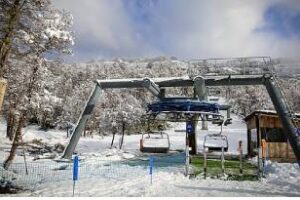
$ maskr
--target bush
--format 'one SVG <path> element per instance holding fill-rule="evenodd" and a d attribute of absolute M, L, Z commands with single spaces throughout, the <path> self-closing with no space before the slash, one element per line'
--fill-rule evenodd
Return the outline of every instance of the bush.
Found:
<path fill-rule="evenodd" d="M 42 142 L 42 139 L 34 139 L 30 142 L 33 144 L 37 144 L 35 145 L 41 146 L 45 143 Z"/>

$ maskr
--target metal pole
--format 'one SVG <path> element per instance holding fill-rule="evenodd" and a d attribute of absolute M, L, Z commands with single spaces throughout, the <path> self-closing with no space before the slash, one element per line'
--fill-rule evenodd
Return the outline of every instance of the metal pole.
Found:
<path fill-rule="evenodd" d="M 231 115 L 231 107 L 228 107 L 226 111 L 227 111 L 227 119 L 231 118 L 230 113 Z"/>
<path fill-rule="evenodd" d="M 243 152 L 242 145 L 242 141 L 239 141 L 239 148 L 240 162 L 240 167 L 239 165 L 240 169 L 240 173 L 242 176 L 243 172 Z"/>
<path fill-rule="evenodd" d="M 298 141 L 297 140 L 297 136 L 295 132 L 295 127 L 294 127 L 289 114 L 288 111 L 287 107 L 282 97 L 282 95 L 279 89 L 275 86 L 274 81 L 270 78 L 269 78 L 265 80 L 265 85 L 268 92 L 276 110 L 280 119 L 285 133 L 292 148 L 297 160 L 299 166 L 300 168 L 300 146 Z"/>
<path fill-rule="evenodd" d="M 97 84 L 96 84 L 86 104 L 84 111 L 82 112 L 81 116 L 78 121 L 74 132 L 71 136 L 70 140 L 67 146 L 64 151 L 62 158 L 65 158 L 70 159 L 77 145 L 81 135 L 85 128 L 86 123 L 92 112 L 96 103 L 96 102 L 100 95 L 101 89 L 99 85 Z"/>
<path fill-rule="evenodd" d="M 202 120 L 203 118 L 202 123 L 202 129 L 200 130 L 208 130 L 208 124 L 207 119 L 207 115 L 205 115 L 203 114 Z"/>
<path fill-rule="evenodd" d="M 24 147 L 23 150 L 23 154 L 24 158 L 25 170 L 27 176 L 28 174 L 28 170 L 26 157 Z"/>
<path fill-rule="evenodd" d="M 206 180 L 207 170 L 207 158 L 206 149 L 204 146 L 204 154 L 203 152 L 204 158 L 204 177 Z"/>
<path fill-rule="evenodd" d="M 185 171 L 187 177 L 189 174 L 189 162 L 190 158 L 189 153 L 189 142 L 188 133 L 186 133 L 186 156 Z"/>
<path fill-rule="evenodd" d="M 75 190 L 75 182 L 77 181 L 73 181 L 73 196 L 74 198 Z"/>
<path fill-rule="evenodd" d="M 257 173 L 258 177 L 261 177 L 262 173 L 262 161 L 261 158 L 262 160 L 261 155 L 262 157 L 261 152 L 261 147 L 258 147 L 258 169 Z"/>
<path fill-rule="evenodd" d="M 225 173 L 224 160 L 224 146 L 222 146 L 222 150 L 221 159 L 221 163 L 222 173 L 224 174 Z"/>

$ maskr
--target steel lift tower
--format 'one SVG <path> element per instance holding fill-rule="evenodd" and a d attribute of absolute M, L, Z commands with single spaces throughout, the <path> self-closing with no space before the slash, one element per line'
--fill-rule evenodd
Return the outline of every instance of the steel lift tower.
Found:
<path fill-rule="evenodd" d="M 145 88 L 159 99 L 164 97 L 164 88 L 173 87 L 194 87 L 194 90 L 199 99 L 205 99 L 206 86 L 212 87 L 215 86 L 250 86 L 261 85 L 265 86 L 283 125 L 283 128 L 295 155 L 300 167 L 300 145 L 297 139 L 295 128 L 292 121 L 291 114 L 288 109 L 281 92 L 276 85 L 275 78 L 272 74 L 266 73 L 267 74 L 251 75 L 221 75 L 197 76 L 193 78 L 187 77 L 150 78 L 111 79 L 95 81 L 95 86 L 76 125 L 76 127 L 64 152 L 62 158 L 71 158 L 72 155 L 84 130 L 86 123 L 92 112 L 98 98 L 100 97 L 102 89 L 114 89 L 125 88 L 129 89 L 140 88 Z"/>

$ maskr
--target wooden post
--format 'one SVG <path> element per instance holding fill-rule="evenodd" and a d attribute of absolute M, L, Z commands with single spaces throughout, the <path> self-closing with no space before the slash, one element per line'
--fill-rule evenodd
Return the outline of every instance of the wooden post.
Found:
<path fill-rule="evenodd" d="M 251 147 L 252 142 L 251 139 L 251 129 L 247 129 L 247 151 L 248 157 L 252 157 L 253 155 L 253 149 Z"/>
<path fill-rule="evenodd" d="M 238 149 L 240 157 L 239 155 L 240 162 L 240 166 L 239 164 L 240 169 L 240 173 L 242 176 L 243 172 L 243 154 L 242 141 L 239 141 Z"/>
<path fill-rule="evenodd" d="M 262 152 L 263 166 L 265 165 L 266 156 L 266 152 L 267 144 L 265 139 L 263 139 L 261 140 Z"/>
<path fill-rule="evenodd" d="M 256 121 L 257 137 L 257 160 L 258 164 L 257 162 L 258 166 L 257 174 L 260 178 L 261 173 L 262 169 L 261 171 L 261 152 L 262 154 L 261 149 L 261 135 L 260 124 L 259 119 L 260 121 L 260 116 L 258 116 L 260 115 L 256 116 Z"/>

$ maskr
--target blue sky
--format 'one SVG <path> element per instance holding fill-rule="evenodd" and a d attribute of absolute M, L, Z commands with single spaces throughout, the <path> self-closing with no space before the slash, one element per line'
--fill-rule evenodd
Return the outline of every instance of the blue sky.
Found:
<path fill-rule="evenodd" d="M 292 8 L 287 5 L 279 3 L 270 6 L 266 9 L 263 15 L 264 15 L 264 20 L 266 24 L 262 30 L 270 33 L 274 33 L 275 34 L 283 39 L 288 39 L 293 37 L 300 38 L 300 11 L 296 9 Z"/>
<path fill-rule="evenodd" d="M 300 1 L 296 0 L 250 0 L 246 1 L 234 0 L 191 0 L 187 1 L 181 0 L 85 0 L 53 0 L 56 7 L 65 9 L 71 12 L 74 18 L 74 26 L 75 38 L 74 55 L 68 60 L 75 61 L 87 61 L 93 59 L 124 57 L 174 56 L 180 59 L 219 57 L 268 55 L 275 57 L 297 57 L 300 49 Z"/>

